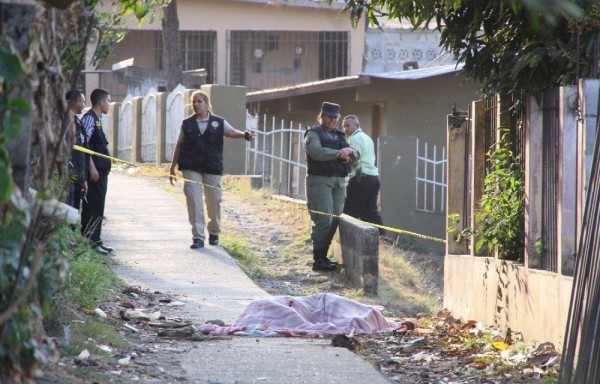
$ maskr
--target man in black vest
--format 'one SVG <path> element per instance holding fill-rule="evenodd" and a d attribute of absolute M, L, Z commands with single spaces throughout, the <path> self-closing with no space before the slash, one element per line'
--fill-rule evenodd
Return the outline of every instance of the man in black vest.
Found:
<path fill-rule="evenodd" d="M 102 224 L 104 213 L 107 188 L 108 175 L 111 169 L 111 160 L 97 155 L 91 155 L 89 163 L 89 174 L 87 198 L 83 200 L 82 216 L 81 220 L 82 226 L 82 234 L 88 238 L 93 249 L 100 254 L 107 254 L 114 249 L 102 243 L 101 236 Z M 111 100 L 110 94 L 107 90 L 98 88 L 93 91 L 90 96 L 92 107 L 82 118 L 82 122 L 86 131 L 89 149 L 100 154 L 109 155 L 108 146 L 108 142 L 102 128 L 102 124 L 101 115 L 108 113 Z"/>
<path fill-rule="evenodd" d="M 234 128 L 221 117 L 213 114 L 208 94 L 202 91 L 195 91 L 191 97 L 195 114 L 183 120 L 179 137 L 174 151 L 170 173 L 170 183 L 176 182 L 176 165 L 181 170 L 185 179 L 184 188 L 188 212 L 188 218 L 192 228 L 192 243 L 190 248 L 195 249 L 204 247 L 205 233 L 205 226 L 209 230 L 209 245 L 218 245 L 219 240 L 221 215 L 223 160 L 223 137 L 251 140 L 255 136 L 248 132 L 242 132 Z M 209 219 L 208 225 L 205 225 L 203 194 L 205 196 L 207 212 Z"/>
<path fill-rule="evenodd" d="M 331 215 L 339 216 L 342 212 L 346 195 L 347 178 L 356 155 L 347 142 L 344 132 L 337 130 L 336 126 L 340 117 L 340 106 L 334 103 L 324 102 L 318 118 L 319 123 L 308 130 L 305 135 L 304 144 L 307 160 L 306 192 L 307 196 L 307 205 L 313 223 L 311 237 L 313 244 L 313 256 L 314 260 L 312 268 L 315 271 L 335 271 L 338 263 L 333 262 L 327 258 L 328 250 L 338 225 L 338 218 Z"/>
<path fill-rule="evenodd" d="M 71 159 L 69 163 L 70 178 L 69 183 L 69 194 L 67 199 L 67 203 L 78 210 L 80 209 L 82 196 L 86 196 L 88 188 L 87 180 L 88 176 L 89 156 L 79 150 L 72 149 Z M 85 105 L 85 96 L 81 90 L 75 90 L 67 92 L 66 97 L 70 109 L 74 115 L 74 144 L 83 147 L 87 147 L 86 132 L 82 122 L 78 115 L 81 114 Z"/>

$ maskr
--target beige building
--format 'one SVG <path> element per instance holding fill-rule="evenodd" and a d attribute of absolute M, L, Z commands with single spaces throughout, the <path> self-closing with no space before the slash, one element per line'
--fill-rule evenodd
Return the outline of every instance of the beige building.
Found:
<path fill-rule="evenodd" d="M 354 114 L 358 116 L 362 128 L 375 142 L 379 169 L 381 177 L 380 206 L 385 225 L 441 239 L 445 239 L 446 225 L 446 149 L 446 120 L 455 103 L 458 108 L 466 109 L 472 100 L 478 97 L 477 86 L 473 81 L 468 81 L 455 65 L 436 67 L 390 73 L 362 73 L 358 75 L 297 85 L 284 88 L 250 92 L 247 96 L 247 105 L 250 113 L 259 117 L 258 130 L 281 130 L 277 122 L 274 127 L 271 121 L 284 121 L 283 127 L 300 125 L 303 129 L 314 124 L 323 101 L 340 103 L 342 115 Z M 283 171 L 280 176 L 277 171 L 280 167 L 277 161 L 270 167 L 269 155 L 288 154 L 301 165 L 305 163 L 300 143 L 302 139 L 295 136 L 282 141 L 283 149 L 279 149 L 279 142 L 276 138 L 263 168 L 272 188 L 288 196 L 304 199 L 304 170 L 296 173 Z M 443 244 L 403 235 L 398 240 L 406 246 L 443 252 Z M 271 142 L 266 141 L 267 151 Z"/>
<path fill-rule="evenodd" d="M 191 88 L 198 88 L 200 84 L 244 85 L 251 91 L 346 76 L 360 72 L 363 64 L 364 28 L 352 29 L 348 13 L 342 13 L 343 3 L 335 2 L 330 6 L 327 1 L 302 0 L 290 1 L 282 0 L 274 2 L 265 0 L 177 0 L 180 29 L 180 50 L 185 71 L 205 69 L 206 79 L 199 78 L 197 83 L 187 84 Z M 122 77 L 115 76 L 112 70 L 114 64 L 132 58 L 135 67 L 155 70 L 137 78 L 130 76 L 127 81 L 139 82 L 135 96 L 144 95 L 149 88 L 153 87 L 160 92 L 164 87 L 164 78 L 161 71 L 162 67 L 163 47 L 160 20 L 140 26 L 133 20 L 128 26 L 129 32 L 98 71 L 88 68 L 85 85 L 87 93 L 98 86 L 110 90 L 114 100 L 121 101 L 128 92 Z"/>

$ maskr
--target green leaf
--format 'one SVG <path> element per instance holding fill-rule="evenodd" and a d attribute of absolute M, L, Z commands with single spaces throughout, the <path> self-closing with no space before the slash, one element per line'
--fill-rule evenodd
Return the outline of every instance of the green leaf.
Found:
<path fill-rule="evenodd" d="M 0 203 L 7 201 L 12 196 L 14 186 L 13 181 L 11 175 L 10 168 L 4 164 L 0 163 Z"/>
<path fill-rule="evenodd" d="M 13 109 L 15 112 L 26 113 L 31 111 L 31 106 L 28 102 L 23 99 L 19 97 L 12 99 L 9 101 L 8 106 L 9 109 Z"/>
<path fill-rule="evenodd" d="M 4 114 L 3 125 L 4 133 L 8 141 L 14 140 L 17 136 L 20 130 L 21 126 L 21 116 L 18 114 L 16 114 L 9 110 Z"/>
<path fill-rule="evenodd" d="M 7 79 L 14 82 L 18 81 L 24 74 L 23 68 L 19 59 L 16 55 L 7 51 L 0 47 L 0 78 Z"/>

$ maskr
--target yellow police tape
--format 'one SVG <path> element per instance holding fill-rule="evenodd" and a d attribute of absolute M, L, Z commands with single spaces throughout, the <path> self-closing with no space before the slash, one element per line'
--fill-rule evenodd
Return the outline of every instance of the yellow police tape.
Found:
<path fill-rule="evenodd" d="M 333 217 L 355 222 L 371 226 L 395 233 L 407 235 L 425 240 L 441 243 L 446 243 L 445 240 L 400 229 L 385 226 L 367 222 L 348 216 L 342 217 L 338 215 L 307 209 L 310 212 L 323 215 L 327 215 Z M 107 155 L 102 154 L 74 144 L 74 149 L 88 154 L 103 157 L 118 162 L 127 164 L 136 167 L 147 170 L 153 173 L 159 174 L 171 177 L 176 179 L 207 186 L 212 188 L 223 189 L 219 187 L 201 183 L 200 182 L 188 179 L 158 170 L 153 168 L 141 166 L 137 164 Z"/>
<path fill-rule="evenodd" d="M 342 217 L 338 215 L 317 211 L 311 210 L 307 211 L 323 215 L 328 215 L 334 217 L 341 218 L 345 220 L 363 224 L 383 229 L 389 232 L 408 235 L 422 239 L 442 243 L 446 243 L 445 239 L 441 239 L 404 230 L 385 226 L 360 220 L 351 216 L 345 215 L 347 216 Z"/>
<path fill-rule="evenodd" d="M 157 174 L 168 176 L 174 179 L 195 183 L 205 186 L 218 189 L 222 189 L 220 187 L 202 183 L 179 176 L 173 175 L 153 168 L 141 166 L 137 164 L 107 155 L 95 152 L 84 147 L 74 145 L 74 149 L 88 154 L 102 157 L 118 162 L 130 165 L 139 168 L 144 169 Z"/>

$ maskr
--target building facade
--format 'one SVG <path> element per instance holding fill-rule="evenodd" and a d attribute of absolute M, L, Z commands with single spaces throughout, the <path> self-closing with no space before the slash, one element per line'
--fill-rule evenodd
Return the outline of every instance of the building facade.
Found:
<path fill-rule="evenodd" d="M 202 84 L 242 85 L 251 91 L 340 77 L 360 72 L 363 64 L 364 28 L 352 29 L 348 13 L 342 13 L 343 3 L 335 2 L 331 5 L 326 1 L 313 1 L 309 0 L 272 2 L 264 0 L 177 0 L 180 29 L 180 50 L 185 71 L 204 70 L 205 77 L 199 77 L 197 83 L 191 82 L 187 88 L 198 88 Z M 164 79 L 161 71 L 164 52 L 160 21 L 156 21 L 140 26 L 132 20 L 127 27 L 128 33 L 98 70 L 87 68 L 86 81 L 86 90 L 102 87 L 108 89 L 117 101 L 123 100 L 127 92 L 125 81 L 114 75 L 113 65 L 133 58 L 132 66 L 154 70 L 152 74 L 159 92 L 164 86 Z"/>

